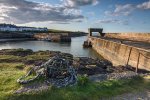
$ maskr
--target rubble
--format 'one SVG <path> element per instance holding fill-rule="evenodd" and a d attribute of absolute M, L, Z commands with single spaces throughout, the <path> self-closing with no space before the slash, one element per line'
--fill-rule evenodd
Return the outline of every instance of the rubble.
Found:
<path fill-rule="evenodd" d="M 73 64 L 75 68 L 77 71 L 77 73 L 82 75 L 85 74 L 90 75 L 101 74 L 99 73 L 103 74 L 110 73 L 112 72 L 111 67 L 112 69 L 112 63 L 106 60 L 102 59 L 97 59 L 86 57 L 78 57 L 74 59 L 74 63 Z"/>
<path fill-rule="evenodd" d="M 60 87 L 71 86 L 77 83 L 77 74 L 82 75 L 87 75 L 91 81 L 98 82 L 108 80 L 117 79 L 126 79 L 134 77 L 140 75 L 134 72 L 135 70 L 133 67 L 129 66 L 120 66 L 116 67 L 112 65 L 112 63 L 107 60 L 103 59 L 97 59 L 86 57 L 78 57 L 72 58 L 74 57 L 70 54 L 66 53 L 57 53 L 59 54 L 55 55 L 46 62 L 38 66 L 33 67 L 27 74 L 27 75 L 17 80 L 18 83 L 22 84 L 26 84 L 30 82 L 35 80 L 40 77 L 45 77 L 45 81 L 42 83 L 37 83 L 34 85 L 31 84 L 24 87 L 16 91 L 16 93 L 28 92 L 33 91 L 39 91 L 46 90 L 50 87 L 48 86 L 55 86 L 59 88 Z M 25 78 L 33 73 L 34 71 L 36 74 L 36 76 L 31 79 L 25 80 Z"/>
<path fill-rule="evenodd" d="M 135 72 L 136 69 L 134 67 L 127 65 L 129 66 L 113 66 L 111 62 L 107 60 L 103 59 L 97 59 L 86 57 L 76 57 L 75 59 L 74 57 L 73 67 L 76 69 L 77 73 L 82 75 L 87 74 L 88 76 L 92 75 L 101 74 L 118 73 L 120 73 L 130 71 Z M 142 74 L 140 73 L 148 73 L 150 72 L 145 70 L 139 69 L 138 72 L 138 73 Z"/>
<path fill-rule="evenodd" d="M 45 76 L 47 78 L 46 81 L 49 84 L 51 84 L 57 87 L 61 87 L 69 85 L 71 85 L 75 84 L 77 80 L 76 75 L 76 73 L 73 67 L 72 66 L 72 62 L 70 58 L 74 56 L 69 55 L 63 56 L 62 54 L 60 55 L 55 56 L 50 59 L 45 63 L 40 66 L 36 66 L 31 69 L 27 74 L 27 75 L 24 76 L 18 79 L 17 82 L 21 84 L 26 84 L 30 82 L 35 80 L 41 76 Z M 26 77 L 30 76 L 34 71 L 36 74 L 36 76 L 30 79 L 25 80 Z M 68 59 L 70 60 L 67 60 Z"/>

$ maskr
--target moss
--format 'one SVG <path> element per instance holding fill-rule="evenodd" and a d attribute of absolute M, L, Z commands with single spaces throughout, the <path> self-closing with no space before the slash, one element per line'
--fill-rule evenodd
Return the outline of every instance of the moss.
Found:
<path fill-rule="evenodd" d="M 78 76 L 78 82 L 77 82 L 79 86 L 83 86 L 87 85 L 88 82 L 89 84 L 89 80 L 87 76 L 86 75 L 80 76 L 82 75 Z"/>
<path fill-rule="evenodd" d="M 137 77 L 137 78 L 125 80 L 118 80 L 106 81 L 98 83 L 96 83 L 88 82 L 88 84 L 84 86 L 78 85 L 70 87 L 58 88 L 50 87 L 49 90 L 40 92 L 38 93 L 29 93 L 25 94 L 17 95 L 10 96 L 11 99 L 20 100 L 20 99 L 23 100 L 57 100 L 99 100 L 101 98 L 107 97 L 111 97 L 116 95 L 124 93 L 129 92 L 139 91 L 145 88 L 147 88 L 148 84 L 145 84 L 143 79 L 139 77 Z"/>
<path fill-rule="evenodd" d="M 40 52 L 31 54 L 24 57 L 20 56 L 10 55 L 0 55 L 0 100 L 10 99 L 11 100 L 98 100 L 101 98 L 110 97 L 114 96 L 128 92 L 132 92 L 141 91 L 145 89 L 150 89 L 150 80 L 145 81 L 143 78 L 139 77 L 133 78 L 135 79 L 119 80 L 115 80 L 107 81 L 96 83 L 90 82 L 86 76 L 79 76 L 78 79 L 78 84 L 74 86 L 61 88 L 50 87 L 49 90 L 36 93 L 29 93 L 17 95 L 18 94 L 13 94 L 14 91 L 21 87 L 16 81 L 17 79 L 23 75 L 25 75 L 25 73 L 33 67 L 33 65 L 29 65 L 31 66 L 25 64 L 24 61 L 32 60 L 36 61 L 45 59 L 44 60 L 48 59 L 50 55 L 47 55 L 48 53 L 42 51 Z M 43 82 L 44 78 L 40 78 L 37 82 Z M 7 62 L 4 60 L 10 60 L 13 62 Z"/>
<path fill-rule="evenodd" d="M 17 67 L 17 66 L 21 66 L 24 64 L 20 63 L 0 63 L 0 100 L 2 100 L 6 98 L 7 96 L 12 94 L 13 92 L 14 91 L 20 87 L 20 86 L 16 81 L 20 76 L 24 74 L 24 71 L 23 70 L 19 70 Z"/>

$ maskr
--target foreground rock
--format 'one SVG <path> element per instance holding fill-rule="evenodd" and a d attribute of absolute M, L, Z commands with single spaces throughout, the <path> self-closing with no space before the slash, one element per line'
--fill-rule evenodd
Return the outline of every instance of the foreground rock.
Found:
<path fill-rule="evenodd" d="M 74 67 L 77 71 L 77 73 L 82 75 L 87 74 L 89 76 L 99 74 L 103 74 L 116 73 L 120 73 L 129 71 L 133 71 L 134 72 L 135 70 L 136 69 L 131 66 L 113 66 L 111 62 L 107 60 L 103 59 L 97 59 L 85 57 L 77 57 L 75 58 L 74 59 L 73 65 Z M 149 71 L 139 70 L 140 73 L 146 73 Z"/>
<path fill-rule="evenodd" d="M 36 66 L 31 69 L 25 76 L 23 76 L 17 80 L 18 83 L 23 84 L 27 84 L 38 79 L 40 77 L 44 76 L 48 79 L 45 80 L 47 83 L 57 87 L 61 87 L 69 85 L 71 85 L 75 84 L 77 80 L 76 75 L 76 73 L 73 67 L 72 68 L 72 63 L 68 60 L 67 59 L 66 57 L 61 56 L 63 55 L 58 55 L 56 56 L 55 56 L 50 59 L 46 62 L 40 66 Z M 36 76 L 35 76 L 31 78 L 27 78 L 28 76 L 32 76 L 30 75 L 34 73 L 36 73 Z M 66 58 L 65 60 L 64 58 L 65 58 Z"/>
<path fill-rule="evenodd" d="M 84 74 L 88 75 L 90 80 L 95 82 L 96 81 L 103 81 L 113 79 L 122 79 L 131 78 L 138 75 L 138 74 L 134 72 L 135 70 L 136 69 L 130 66 L 120 66 L 116 67 L 112 65 L 112 63 L 104 59 L 95 59 L 87 57 L 73 57 L 73 55 L 67 53 L 63 53 L 56 51 L 48 51 L 50 50 L 45 51 L 41 51 L 33 52 L 32 50 L 16 49 L 9 49 L 5 50 L 0 50 L 0 55 L 4 58 L 0 60 L 0 63 L 12 63 L 17 62 L 22 63 L 25 65 L 21 70 L 25 70 L 24 69 L 25 66 L 30 67 L 27 65 L 35 66 L 37 67 L 33 67 L 33 71 L 36 72 L 38 78 L 41 74 L 45 79 L 40 83 L 36 81 L 35 83 L 23 85 L 23 87 L 17 91 L 16 92 L 16 93 L 20 93 L 36 91 L 40 91 L 48 89 L 49 87 L 53 85 L 57 87 L 61 87 L 69 85 L 74 85 L 76 82 L 76 74 L 84 75 Z M 58 57 L 52 61 L 48 60 L 58 55 L 59 55 L 59 57 Z M 148 72 L 139 70 L 138 72 L 146 74 Z M 28 81 L 21 81 L 24 83 L 28 83 Z M 14 58 L 10 59 L 9 56 Z M 31 72 L 27 73 L 30 74 L 30 73 Z"/>
<path fill-rule="evenodd" d="M 24 77 L 21 78 L 17 81 L 22 84 L 26 84 L 36 79 L 36 77 L 42 76 L 45 76 L 46 78 L 44 82 L 31 84 L 30 85 L 26 85 L 20 89 L 15 92 L 16 93 L 34 92 L 39 91 L 47 90 L 50 86 L 62 87 L 70 85 L 74 85 L 77 81 L 76 72 L 81 75 L 86 74 L 88 75 L 90 80 L 94 82 L 98 82 L 107 80 L 116 79 L 126 79 L 134 77 L 138 75 L 138 74 L 130 70 L 132 70 L 133 69 L 124 66 L 116 67 L 112 66 L 112 65 L 109 61 L 105 60 L 94 59 L 86 57 L 81 57 L 75 58 L 73 61 L 73 56 L 69 55 L 65 55 L 62 53 L 61 55 L 57 56 L 55 56 L 40 66 L 37 66 L 32 69 L 36 72 L 36 74 L 37 76 L 29 80 L 23 80 Z M 28 72 L 27 77 L 29 74 Z"/>
<path fill-rule="evenodd" d="M 90 75 L 99 74 L 102 73 L 100 74 L 110 73 L 111 71 L 112 70 L 108 69 L 112 67 L 112 63 L 106 60 L 102 59 L 96 59 L 85 57 L 76 57 L 78 58 L 74 58 L 74 63 L 73 64 L 78 73 L 79 74 L 84 75 L 85 74 Z"/>

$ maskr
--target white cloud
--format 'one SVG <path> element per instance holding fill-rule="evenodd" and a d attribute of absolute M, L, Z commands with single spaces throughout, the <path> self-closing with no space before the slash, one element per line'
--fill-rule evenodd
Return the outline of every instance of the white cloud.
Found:
<path fill-rule="evenodd" d="M 63 1 L 65 6 L 74 7 L 78 7 L 88 5 L 96 5 L 100 2 L 97 0 L 61 0 Z"/>
<path fill-rule="evenodd" d="M 116 16 L 123 15 L 127 16 L 131 14 L 131 13 L 134 9 L 134 6 L 130 4 L 125 4 L 127 5 L 116 5 L 114 11 L 106 11 L 104 12 L 106 16 L 107 15 Z"/>
<path fill-rule="evenodd" d="M 117 16 L 122 15 L 127 16 L 131 14 L 134 10 L 141 9 L 146 10 L 150 9 L 150 0 L 149 1 L 141 3 L 141 4 L 134 5 L 130 4 L 120 5 L 116 5 L 114 11 L 107 11 L 103 12 L 105 13 L 105 15 Z"/>
<path fill-rule="evenodd" d="M 137 5 L 137 8 L 144 9 L 150 9 L 150 1 L 146 1 L 148 2 L 145 2 L 141 4 Z"/>
<path fill-rule="evenodd" d="M 120 20 L 114 19 L 108 19 L 104 20 L 98 20 L 97 23 L 116 23 Z"/>
<path fill-rule="evenodd" d="M 115 24 L 119 24 L 128 25 L 128 21 L 126 20 L 113 19 L 102 19 L 104 20 L 99 20 L 95 22 L 98 24 L 113 24 L 111 23 Z"/>
<path fill-rule="evenodd" d="M 12 0 L 0 0 L 0 21 L 3 22 L 12 22 L 16 24 L 21 24 L 33 22 L 40 22 L 49 21 L 53 22 L 64 23 L 75 22 L 75 21 L 84 19 L 84 17 L 81 13 L 80 9 L 76 8 L 70 8 L 63 5 L 52 5 L 44 3 L 39 3 L 23 0 L 13 0 L 13 3 Z"/>

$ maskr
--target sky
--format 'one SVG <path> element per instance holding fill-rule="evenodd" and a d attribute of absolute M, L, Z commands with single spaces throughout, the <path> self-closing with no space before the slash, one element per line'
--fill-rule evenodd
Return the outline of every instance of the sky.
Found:
<path fill-rule="evenodd" d="M 106 32 L 150 32 L 150 0 L 0 0 L 0 23 L 15 24 L 21 26 L 43 27 L 46 27 L 50 29 L 70 30 L 71 31 L 83 31 L 87 32 L 89 27 L 90 28 L 103 28 L 105 33 Z"/>

